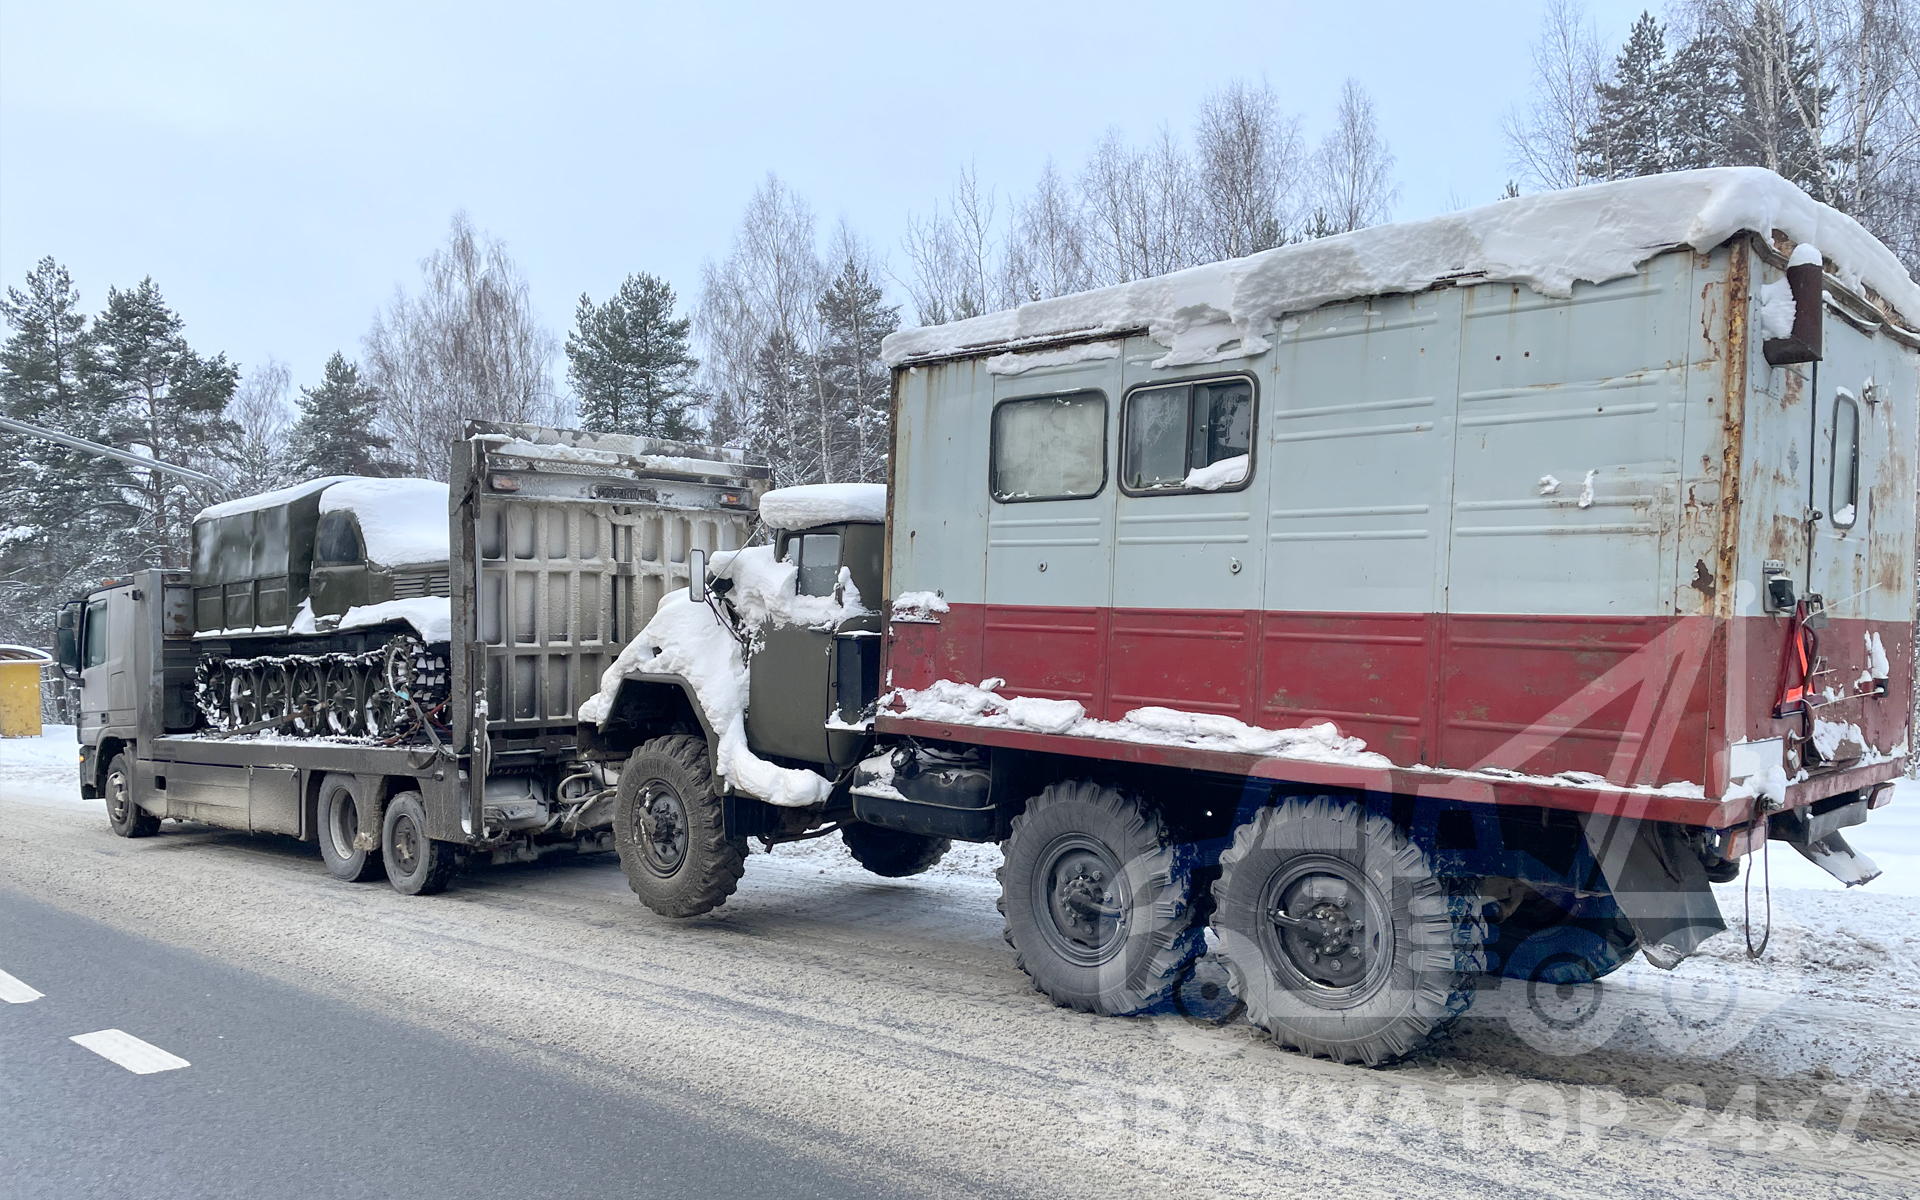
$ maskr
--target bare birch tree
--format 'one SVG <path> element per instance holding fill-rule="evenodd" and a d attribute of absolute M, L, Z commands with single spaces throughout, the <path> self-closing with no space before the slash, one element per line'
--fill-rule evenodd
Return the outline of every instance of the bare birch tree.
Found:
<path fill-rule="evenodd" d="M 1005 296 L 1009 303 L 1020 303 L 1074 293 L 1093 286 L 1087 239 L 1080 201 L 1049 157 L 1033 190 L 1014 205 L 1014 226 L 1007 236 L 1003 270 Z"/>
<path fill-rule="evenodd" d="M 1240 257 L 1281 244 L 1293 227 L 1302 189 L 1303 148 L 1299 118 L 1281 113 L 1275 93 L 1264 81 L 1256 87 L 1236 79 L 1203 101 L 1196 127 L 1196 165 L 1199 217 L 1196 236 L 1203 261 Z"/>
<path fill-rule="evenodd" d="M 1379 131 L 1373 101 L 1357 80 L 1349 78 L 1343 85 L 1333 127 L 1321 143 L 1316 158 L 1316 205 L 1327 232 L 1340 234 L 1386 221 L 1398 190 L 1390 179 L 1395 159 Z"/>
<path fill-rule="evenodd" d="M 1503 123 L 1511 165 L 1533 186 L 1547 190 L 1574 187 L 1588 180 L 1581 170 L 1580 144 L 1592 126 L 1598 107 L 1597 88 L 1604 75 L 1604 57 L 1592 23 L 1579 0 L 1549 0 L 1539 36 L 1532 46 L 1532 95 L 1526 109 L 1510 112 Z"/>
<path fill-rule="evenodd" d="M 400 289 L 364 339 L 367 375 L 384 396 L 383 425 L 401 462 L 416 476 L 445 478 L 449 448 L 468 419 L 559 422 L 563 417 L 562 405 L 553 388 L 551 369 L 559 342 L 533 312 L 529 286 L 501 240 L 477 231 L 464 212 L 455 214 L 447 243 L 421 263 L 423 291 L 415 297 Z"/>
<path fill-rule="evenodd" d="M 238 428 L 233 459 L 226 464 L 225 476 L 234 495 L 258 494 L 293 482 L 284 453 L 294 418 L 290 402 L 291 376 L 288 365 L 270 357 L 262 364 L 244 372 L 224 415 Z"/>

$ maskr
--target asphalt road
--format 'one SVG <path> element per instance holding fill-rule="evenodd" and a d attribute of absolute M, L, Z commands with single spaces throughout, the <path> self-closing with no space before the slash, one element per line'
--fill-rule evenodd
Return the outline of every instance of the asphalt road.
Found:
<path fill-rule="evenodd" d="M 1672 976 L 1630 963 L 1599 995 L 1593 1044 L 1573 1044 L 1527 1017 L 1526 993 L 1489 981 L 1451 1040 L 1385 1071 L 1343 1066 L 1284 1052 L 1243 1019 L 1216 1027 L 1168 1013 L 1123 1021 L 1060 1010 L 1034 992 L 1001 937 L 993 847 L 960 847 L 928 874 L 898 881 L 862 873 L 832 838 L 753 855 L 739 892 L 712 915 L 671 922 L 638 906 L 611 856 L 469 870 L 435 898 L 331 880 L 310 844 L 172 823 L 147 840 L 113 837 L 98 801 L 80 802 L 68 776 L 0 769 L 1 968 L 45 997 L 0 1005 L 0 1196 L 747 1196 L 1160 1197 L 1389 1196 L 1404 1200 L 1717 1194 L 1763 1197 L 1910 1196 L 1920 1160 L 1920 898 L 1852 893 L 1776 893 L 1769 956 L 1749 963 L 1736 930 Z M 68 1039 L 117 1028 L 192 1065 L 138 1076 Z"/>
<path fill-rule="evenodd" d="M 320 1197 L 632 1196 L 637 1197 L 853 1197 L 887 1195 L 824 1165 L 702 1119 L 698 1099 L 666 1089 L 657 1101 L 604 1091 L 525 1062 L 509 1051 L 424 1030 L 39 903 L 16 891 L 0 889 L 0 969 L 44 996 L 0 1008 L 0 1191 L 13 1198 Z M 189 1064 L 141 1075 L 69 1039 L 108 1029 L 119 1029 Z"/>

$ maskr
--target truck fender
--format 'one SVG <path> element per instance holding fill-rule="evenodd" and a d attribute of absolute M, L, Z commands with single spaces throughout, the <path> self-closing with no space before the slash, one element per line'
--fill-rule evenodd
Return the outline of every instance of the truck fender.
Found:
<path fill-rule="evenodd" d="M 643 733 L 648 727 L 669 723 L 683 724 L 688 715 L 697 723 L 707 747 L 709 769 L 718 775 L 717 758 L 718 737 L 691 683 L 679 674 L 651 673 L 623 679 L 607 719 L 594 733 L 595 741 L 617 741 L 624 729 Z M 649 740 L 654 734 L 649 733 L 632 739 L 632 746 Z M 595 729 L 584 725 L 583 732 Z"/>

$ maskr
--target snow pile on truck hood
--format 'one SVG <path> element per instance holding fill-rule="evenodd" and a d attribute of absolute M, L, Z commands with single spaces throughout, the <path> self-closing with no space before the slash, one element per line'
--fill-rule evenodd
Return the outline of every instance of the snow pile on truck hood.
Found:
<path fill-rule="evenodd" d="M 1546 296 L 1567 298 L 1576 282 L 1601 283 L 1632 274 L 1646 259 L 1675 246 L 1708 251 L 1741 231 L 1782 232 L 1798 243 L 1813 243 L 1833 264 L 1843 284 L 1872 286 L 1910 322 L 1920 321 L 1920 289 L 1895 255 L 1854 220 L 1764 168 L 1736 167 L 1670 173 L 1511 199 L 1422 221 L 1379 226 L 1104 289 L 1044 300 L 958 322 L 897 332 L 884 340 L 882 354 L 887 364 L 1070 336 L 1090 336 L 1142 329 L 1170 351 L 1153 365 L 1172 366 L 1256 354 L 1268 349 L 1279 317 L 1362 296 L 1419 292 L 1445 279 L 1519 282 Z"/>
<path fill-rule="evenodd" d="M 886 487 L 879 484 L 844 483 L 805 485 L 771 490 L 762 496 L 759 507 L 761 517 L 768 525 L 778 529 L 795 530 L 826 524 L 851 521 L 882 522 L 886 515 Z"/>
<path fill-rule="evenodd" d="M 1364 740 L 1341 735 L 1333 722 L 1282 730 L 1253 727 L 1230 717 L 1151 706 L 1128 711 L 1118 722 L 1089 719 L 1079 702 L 1026 697 L 1007 698 L 994 691 L 1005 682 L 993 677 L 976 686 L 941 679 L 923 690 L 896 689 L 881 698 L 880 710 L 893 716 L 983 727 L 1088 737 L 1143 744 L 1195 747 L 1222 752 L 1279 757 L 1384 769 L 1393 766 L 1385 756 L 1367 750 Z"/>
<path fill-rule="evenodd" d="M 805 807 L 823 803 L 831 792 L 832 782 L 812 771 L 782 767 L 759 757 L 748 747 L 743 725 L 748 696 L 748 675 L 740 643 L 707 605 L 693 602 L 683 589 L 665 596 L 651 621 L 603 674 L 599 692 L 580 707 L 578 720 L 604 725 L 622 680 L 652 674 L 678 675 L 689 683 L 718 742 L 714 758 L 719 775 L 734 789 L 778 806 Z"/>
<path fill-rule="evenodd" d="M 736 551 L 717 551 L 710 560 L 709 577 L 713 580 L 728 579 L 734 587 L 725 595 L 750 630 L 768 621 L 777 627 L 800 625 L 817 629 L 832 629 L 845 619 L 866 614 L 863 599 L 847 568 L 840 568 L 837 584 L 838 598 L 797 595 L 797 565 L 777 559 L 772 546 L 755 546 Z"/>
<path fill-rule="evenodd" d="M 320 501 L 319 512 L 348 511 L 354 513 L 364 540 L 367 560 L 385 566 L 446 562 L 449 558 L 449 491 L 446 483 L 423 479 L 350 477 L 327 488 Z"/>

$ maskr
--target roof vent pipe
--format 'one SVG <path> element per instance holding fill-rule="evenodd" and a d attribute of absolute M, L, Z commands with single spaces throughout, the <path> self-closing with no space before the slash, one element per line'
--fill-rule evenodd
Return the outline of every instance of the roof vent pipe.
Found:
<path fill-rule="evenodd" d="M 1763 342 L 1763 353 L 1768 363 L 1775 366 L 1820 361 L 1823 356 L 1822 346 L 1824 273 L 1821 253 L 1810 243 L 1800 243 L 1790 258 L 1785 274 L 1795 305 L 1795 313 L 1790 337 L 1768 338 Z"/>

